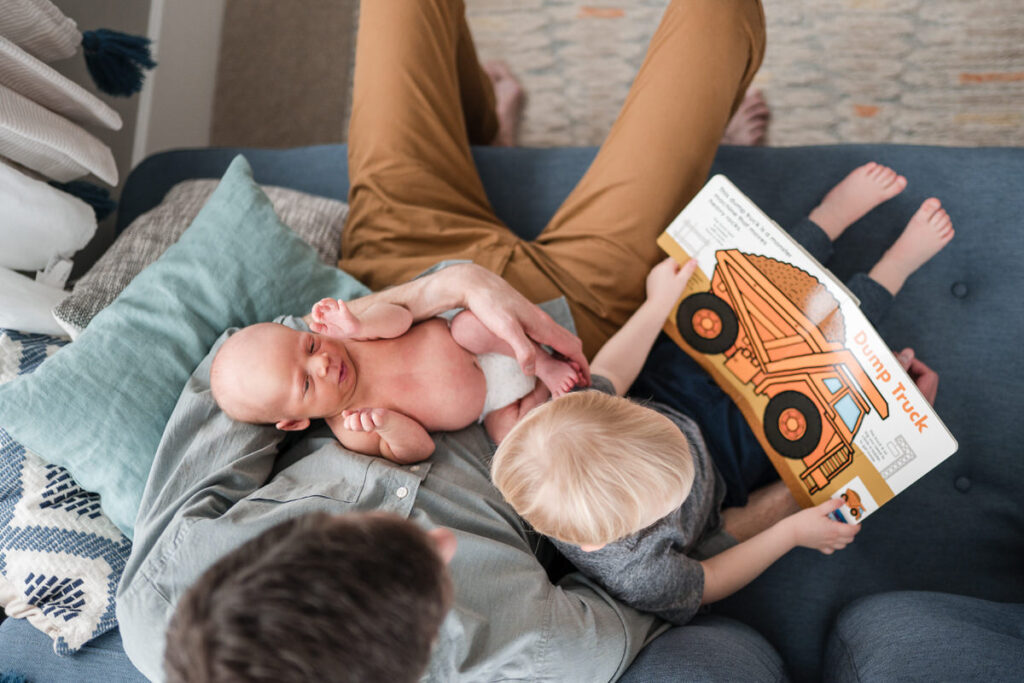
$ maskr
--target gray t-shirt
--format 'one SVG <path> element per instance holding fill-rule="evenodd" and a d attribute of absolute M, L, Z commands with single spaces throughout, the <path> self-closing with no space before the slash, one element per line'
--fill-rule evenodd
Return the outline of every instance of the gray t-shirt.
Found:
<path fill-rule="evenodd" d="M 583 573 L 605 587 L 610 594 L 632 607 L 651 613 L 676 624 L 688 623 L 701 606 L 704 589 L 704 573 L 700 561 L 718 553 L 737 542 L 722 529 L 720 510 L 725 491 L 724 481 L 712 462 L 698 426 L 693 420 L 663 404 L 648 402 L 646 406 L 671 419 L 682 431 L 688 440 L 695 467 L 695 475 L 691 491 L 681 506 L 649 527 L 595 551 L 587 552 L 576 546 L 552 540 L 558 549 Z M 614 387 L 606 377 L 593 376 L 593 389 L 614 395 Z"/>

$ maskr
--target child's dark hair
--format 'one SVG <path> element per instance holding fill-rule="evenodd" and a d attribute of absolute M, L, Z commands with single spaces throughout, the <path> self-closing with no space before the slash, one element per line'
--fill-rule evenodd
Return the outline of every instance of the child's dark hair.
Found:
<path fill-rule="evenodd" d="M 212 683 L 328 681 L 418 681 L 429 660 L 432 644 L 449 606 L 452 590 L 446 567 L 430 537 L 414 524 L 391 514 L 356 513 L 340 516 L 316 513 L 282 523 L 226 555 L 208 569 L 180 600 L 168 629 L 164 663 L 168 682 Z"/>

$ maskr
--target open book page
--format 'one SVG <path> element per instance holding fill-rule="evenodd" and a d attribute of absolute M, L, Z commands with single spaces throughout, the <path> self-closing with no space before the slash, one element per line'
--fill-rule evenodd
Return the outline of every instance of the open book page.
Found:
<path fill-rule="evenodd" d="M 957 450 L 956 441 L 859 309 L 859 303 L 840 282 L 722 175 L 714 176 L 658 239 L 658 244 L 681 263 L 695 257 L 700 265 L 666 323 L 665 330 L 735 400 L 777 470 L 800 504 L 807 507 L 837 496 L 845 500 L 836 517 L 858 523 Z"/>

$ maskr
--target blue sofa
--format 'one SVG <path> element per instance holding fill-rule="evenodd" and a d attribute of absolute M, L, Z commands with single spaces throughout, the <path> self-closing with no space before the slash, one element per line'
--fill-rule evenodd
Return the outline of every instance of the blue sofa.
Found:
<path fill-rule="evenodd" d="M 1021 503 L 1024 486 L 1024 426 L 1017 392 L 1024 384 L 1024 360 L 1016 353 L 1024 336 L 1024 219 L 1024 195 L 1019 191 L 1024 172 L 1024 149 L 849 145 L 799 148 L 722 148 L 712 172 L 723 172 L 782 226 L 796 223 L 846 172 L 871 159 L 892 166 L 909 179 L 908 189 L 854 226 L 838 241 L 832 267 L 841 278 L 869 268 L 900 231 L 923 198 L 939 196 L 955 222 L 956 237 L 948 247 L 909 280 L 879 331 L 894 349 L 909 346 L 942 377 L 936 408 L 960 443 L 960 451 L 867 520 L 854 545 L 832 557 L 801 549 L 791 552 L 746 589 L 714 606 L 713 612 L 745 622 L 761 633 L 781 654 L 794 680 L 820 680 L 827 639 L 842 608 L 859 597 L 895 590 L 939 591 L 1007 603 L 1024 603 L 1024 507 Z M 477 165 L 497 214 L 518 234 L 535 236 L 585 170 L 597 150 L 590 148 L 541 149 L 474 149 Z M 31 680 L 135 680 L 136 674 L 120 650 L 117 633 L 108 634 L 83 655 L 61 661 L 51 652 L 49 641 L 22 622 L 8 620 L 0 626 L 0 672 L 18 667 Z M 128 176 L 121 202 L 118 229 L 159 202 L 170 186 L 187 178 L 220 176 L 238 149 L 168 151 L 145 160 Z M 347 161 L 343 145 L 284 150 L 244 150 L 260 183 L 286 186 L 338 198 L 347 196 Z"/>

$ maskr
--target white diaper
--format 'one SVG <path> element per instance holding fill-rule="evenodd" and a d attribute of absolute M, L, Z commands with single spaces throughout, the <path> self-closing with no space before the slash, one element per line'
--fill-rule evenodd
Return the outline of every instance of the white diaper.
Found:
<path fill-rule="evenodd" d="M 497 353 L 488 353 L 475 356 L 484 374 L 486 385 L 485 405 L 479 419 L 480 423 L 489 413 L 506 406 L 516 401 L 531 392 L 535 385 L 535 377 L 525 375 L 515 358 Z"/>

